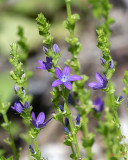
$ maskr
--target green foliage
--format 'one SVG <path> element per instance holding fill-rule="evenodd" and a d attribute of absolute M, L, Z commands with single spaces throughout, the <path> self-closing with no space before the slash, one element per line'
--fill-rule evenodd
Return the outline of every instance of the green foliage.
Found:
<path fill-rule="evenodd" d="M 109 11 L 112 7 L 112 6 L 109 2 L 109 0 L 100 0 L 96 1 L 92 0 L 88 0 L 89 3 L 92 4 L 93 8 L 93 13 L 94 17 L 98 18 L 99 19 L 103 18 L 101 17 L 103 16 L 106 20 L 108 17 Z"/>
<path fill-rule="evenodd" d="M 100 133 L 104 139 L 106 147 L 106 155 L 107 159 L 110 159 L 110 154 L 112 153 L 116 155 L 116 152 L 120 154 L 127 151 L 127 145 L 123 141 L 124 136 L 121 136 L 120 126 L 120 122 L 118 117 L 117 108 L 121 105 L 122 101 L 118 102 L 119 97 L 114 96 L 115 90 L 114 86 L 111 81 L 111 78 L 115 71 L 115 61 L 114 66 L 110 69 L 110 63 L 112 60 L 110 53 L 110 45 L 109 38 L 111 34 L 110 25 L 115 21 L 109 17 L 109 11 L 111 7 L 108 0 L 101 0 L 97 1 L 89 0 L 89 1 L 93 6 L 93 13 L 96 18 L 100 18 L 104 21 L 97 29 L 97 39 L 98 43 L 97 46 L 100 50 L 102 54 L 102 58 L 106 60 L 106 64 L 102 64 L 103 68 L 103 71 L 107 78 L 108 82 L 107 87 L 102 91 L 106 92 L 104 118 L 105 119 L 101 120 L 101 113 L 97 113 L 93 111 L 93 114 L 96 119 L 98 123 L 96 131 Z M 88 160 L 92 160 L 93 154 L 91 148 L 94 143 L 95 135 L 94 133 L 89 133 L 88 130 L 89 113 L 92 112 L 92 102 L 90 99 L 90 90 L 84 89 L 84 85 L 88 78 L 86 75 L 82 75 L 82 80 L 80 81 L 72 82 L 72 88 L 73 94 L 74 106 L 81 117 L 80 124 L 78 127 L 76 124 L 76 120 L 73 120 L 72 114 L 68 102 L 68 98 L 70 91 L 62 85 L 59 87 L 54 87 L 51 93 L 53 97 L 52 98 L 53 107 L 56 109 L 56 112 L 53 116 L 54 119 L 62 123 L 63 127 L 68 127 L 69 133 L 65 133 L 66 137 L 64 141 L 64 144 L 71 147 L 72 153 L 70 156 L 73 160 L 77 160 L 79 159 L 86 160 L 86 157 Z M 26 93 L 22 91 L 24 87 L 25 91 L 28 85 L 28 79 L 33 74 L 26 69 L 26 61 L 28 54 L 28 48 L 29 48 L 26 37 L 24 35 L 24 31 L 22 27 L 18 27 L 18 32 L 19 40 L 11 45 L 11 49 L 10 56 L 11 54 L 10 62 L 14 68 L 10 73 L 12 78 L 15 82 L 15 84 L 19 89 L 15 91 L 20 100 L 23 105 L 25 101 L 31 102 L 31 97 Z M 82 46 L 78 40 L 74 35 L 76 22 L 81 18 L 78 14 L 71 14 L 71 10 L 70 6 L 71 0 L 65 0 L 66 4 L 68 18 L 64 22 L 64 26 L 69 32 L 69 37 L 66 37 L 66 42 L 70 45 L 68 49 L 72 56 L 72 58 L 67 60 L 65 64 L 74 69 L 76 75 L 80 75 L 79 68 L 80 70 L 80 64 L 78 60 L 78 55 L 81 50 Z M 57 67 L 59 59 L 60 59 L 61 53 L 57 54 L 53 53 L 53 41 L 54 39 L 50 31 L 50 25 L 44 15 L 40 13 L 37 18 L 37 22 L 40 36 L 43 36 L 43 43 L 49 47 L 45 55 L 52 59 L 52 68 L 47 71 L 51 72 L 53 77 L 55 78 L 55 72 L 54 68 Z M 31 153 L 32 157 L 36 160 L 40 160 L 44 159 L 41 155 L 36 139 L 41 129 L 38 129 L 33 126 L 30 121 L 32 119 L 31 114 L 32 106 L 28 109 L 24 108 L 22 113 L 19 114 L 23 119 L 24 123 L 27 127 L 28 134 L 20 134 L 20 137 L 26 141 L 27 145 L 32 143 L 30 139 L 33 139 L 35 153 Z M 0 102 L 0 113 L 3 115 L 4 121 L 1 126 L 9 133 L 9 140 L 5 139 L 4 141 L 11 146 L 15 154 L 16 160 L 19 160 L 19 156 L 21 149 L 16 149 L 12 136 L 11 131 L 12 123 L 8 121 L 6 113 L 10 105 L 9 103 L 6 105 Z M 86 156 L 82 159 L 76 135 L 80 129 L 83 134 L 82 145 L 86 152 Z M 128 92 L 127 91 L 128 87 L 127 83 L 128 79 L 128 72 L 125 72 L 124 78 L 123 82 L 127 85 L 124 89 L 124 93 L 128 96 Z M 64 104 L 64 112 L 61 111 L 59 107 L 61 97 L 63 98 Z M 70 121 L 68 126 L 63 122 L 66 117 Z M 6 158 L 2 157 L 2 160 L 6 160 Z M 126 155 L 124 155 L 124 159 L 126 160 Z M 12 160 L 11 156 L 8 160 Z M 114 157 L 112 160 L 118 159 Z M 18 130 L 17 128 L 14 129 Z"/>
<path fill-rule="evenodd" d="M 53 38 L 50 34 L 49 29 L 50 31 L 50 25 L 46 20 L 46 19 L 42 13 L 38 14 L 38 17 L 36 19 L 38 26 L 40 36 L 41 35 L 45 37 L 43 41 L 43 43 L 44 43 L 51 47 L 51 45 L 53 42 Z"/>
<path fill-rule="evenodd" d="M 0 156 L 1 160 L 13 160 L 13 157 L 12 156 L 8 158 L 7 159 L 3 157 L 1 157 Z"/>
<path fill-rule="evenodd" d="M 18 31 L 17 35 L 18 35 L 20 39 L 17 41 L 19 42 L 17 42 L 21 49 L 21 55 L 20 56 L 21 60 L 23 63 L 24 65 L 26 62 L 26 61 L 28 54 L 28 49 L 29 47 L 27 43 L 27 39 L 24 35 L 24 31 L 22 27 L 20 26 L 18 27 Z"/>
<path fill-rule="evenodd" d="M 25 56 L 24 58 L 21 56 L 23 55 L 18 53 L 18 45 L 15 43 L 14 42 L 11 46 L 11 49 L 10 56 L 11 54 L 10 63 L 13 65 L 14 69 L 15 70 L 10 72 L 11 74 L 12 79 L 14 80 L 19 89 L 16 92 L 17 95 L 20 99 L 20 101 L 23 105 L 26 101 L 30 102 L 31 101 L 31 97 L 27 94 L 25 89 L 24 88 L 25 92 L 23 91 L 23 87 L 26 88 L 27 86 L 27 81 L 29 77 L 31 74 L 31 72 L 27 71 L 26 68 L 26 60 L 27 56 Z M 36 138 L 40 130 L 36 129 L 31 123 L 30 125 L 31 121 L 30 123 L 31 117 L 31 113 L 32 107 L 31 105 L 29 109 L 24 108 L 22 113 L 20 114 L 23 119 L 24 119 L 24 123 L 27 127 L 28 132 L 27 139 L 21 134 L 21 138 L 22 136 L 26 142 L 27 143 L 29 143 L 28 146 L 31 142 L 31 138 L 33 139 L 35 146 L 35 152 L 37 153 L 32 156 L 36 159 L 34 160 L 42 160 L 41 154 L 38 148 L 38 145 L 36 141 Z M 23 30 L 24 29 L 20 28 L 19 29 L 18 35 L 20 36 L 20 40 L 18 42 L 20 45 L 22 53 L 26 54 L 27 55 L 27 52 L 28 48 L 26 42 L 26 38 L 24 37 Z M 21 60 L 22 58 L 23 62 Z"/>

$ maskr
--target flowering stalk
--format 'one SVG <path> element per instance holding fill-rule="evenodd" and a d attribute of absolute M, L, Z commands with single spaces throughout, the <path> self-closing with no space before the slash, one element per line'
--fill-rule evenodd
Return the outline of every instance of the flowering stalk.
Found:
<path fill-rule="evenodd" d="M 75 145 L 76 149 L 76 156 L 74 153 L 73 157 L 76 159 L 81 157 L 78 144 L 76 136 L 76 132 L 73 126 L 72 120 L 71 117 L 71 112 L 68 105 L 68 93 L 67 89 L 63 87 L 62 90 L 62 94 L 64 101 L 64 106 L 66 113 L 65 112 L 65 117 L 68 118 L 71 132 L 70 139 L 72 139 L 72 143 Z M 65 143 L 66 145 L 66 140 Z"/>
<path fill-rule="evenodd" d="M 39 33 L 44 36 L 44 38 L 43 43 L 49 46 L 49 49 L 45 48 L 44 49 L 45 54 L 51 59 L 51 66 L 47 68 L 49 62 L 39 61 L 37 62 L 42 66 L 40 67 L 36 67 L 39 69 L 48 70 L 48 72 L 52 72 L 54 78 L 56 74 L 56 76 L 59 80 L 54 81 L 52 85 L 52 87 L 55 87 L 53 90 L 51 93 L 53 96 L 52 101 L 55 108 L 57 109 L 58 113 L 57 112 L 54 116 L 54 119 L 59 121 L 61 122 L 63 126 L 65 126 L 63 122 L 63 117 L 67 118 L 69 121 L 70 128 L 69 128 L 71 132 L 71 135 L 68 135 L 69 131 L 68 128 L 65 127 L 65 133 L 67 134 L 67 138 L 64 142 L 64 144 L 71 146 L 72 152 L 71 158 L 76 159 L 79 157 L 81 157 L 76 137 L 74 130 L 73 125 L 71 118 L 71 113 L 68 107 L 68 103 L 67 102 L 68 98 L 67 96 L 69 91 L 67 91 L 67 95 L 65 95 L 65 91 L 64 87 L 61 91 L 55 86 L 57 86 L 63 83 L 67 89 L 72 90 L 72 86 L 70 82 L 71 81 L 78 80 L 80 76 L 69 76 L 70 70 L 70 68 L 69 67 L 65 67 L 61 73 L 61 71 L 57 66 L 58 61 L 60 57 L 59 49 L 57 45 L 55 43 L 52 48 L 52 46 L 53 38 L 50 33 L 49 28 L 50 25 L 47 23 L 45 17 L 41 14 L 39 14 L 37 20 L 39 27 Z M 59 100 L 61 96 L 62 94 L 65 102 L 64 107 L 65 113 L 62 113 L 59 108 Z M 76 154 L 73 147 L 73 143 L 75 145 L 76 149 Z M 62 107 L 61 110 L 63 110 Z M 55 67 L 55 72 L 54 70 Z M 52 38 L 49 38 L 50 37 Z"/>
<path fill-rule="evenodd" d="M 74 32 L 75 24 L 80 18 L 78 14 L 75 14 L 71 15 L 71 11 L 70 4 L 71 0 L 65 0 L 66 4 L 67 12 L 68 17 L 67 20 L 64 21 L 64 27 L 69 30 L 70 34 L 70 37 L 67 37 L 66 40 L 70 45 L 69 51 L 72 53 L 72 57 L 71 61 L 69 58 L 65 63 L 66 64 L 72 68 L 74 69 L 76 74 L 79 75 L 79 71 L 80 65 L 77 57 L 79 53 L 81 50 L 81 45 L 78 41 L 78 37 L 77 39 L 74 35 Z"/>
<path fill-rule="evenodd" d="M 3 141 L 5 142 L 9 145 L 10 145 L 14 153 L 16 160 L 19 160 L 20 151 L 20 147 L 19 149 L 16 148 L 14 140 L 10 129 L 11 122 L 9 121 L 7 115 L 7 111 L 10 106 L 10 103 L 6 104 L 1 103 L 1 100 L 0 103 L 0 113 L 2 114 L 4 121 L 5 122 L 0 125 L 8 132 L 9 136 L 9 141 L 8 139 Z"/>
<path fill-rule="evenodd" d="M 81 110 L 80 108 L 79 110 L 80 105 L 78 108 L 76 105 L 76 109 L 77 109 L 79 113 L 82 118 L 81 126 L 83 134 L 84 135 L 82 143 L 84 148 L 85 148 L 86 152 L 86 156 L 90 159 L 92 159 L 92 156 L 91 147 L 94 141 L 94 134 L 89 134 L 88 131 L 88 115 L 91 110 L 91 107 L 89 97 L 85 97 L 88 95 L 89 95 L 89 91 L 85 91 L 84 88 L 84 84 L 87 80 L 89 78 L 85 75 L 82 76 L 82 80 L 79 84 L 79 82 L 74 83 L 73 87 L 73 91 L 77 96 L 75 97 L 79 97 L 81 105 Z M 66 4 L 68 18 L 67 19 L 64 23 L 64 27 L 69 30 L 70 36 L 66 38 L 66 41 L 70 44 L 69 51 L 70 51 L 72 55 L 72 59 L 70 61 L 69 58 L 66 62 L 67 66 L 68 65 L 75 70 L 75 74 L 80 75 L 79 71 L 80 67 L 80 65 L 78 59 L 78 55 L 82 48 L 80 42 L 78 42 L 78 38 L 76 38 L 74 34 L 75 24 L 80 18 L 78 14 L 73 14 L 72 16 L 71 11 L 70 4 L 71 0 L 65 0 Z"/>
<path fill-rule="evenodd" d="M 105 141 L 107 148 L 107 152 L 106 154 L 108 159 L 110 159 L 110 157 L 111 153 L 115 154 L 118 153 L 122 154 L 122 152 L 125 153 L 124 158 L 125 160 L 126 158 L 126 147 L 120 143 L 122 139 L 121 136 L 120 126 L 120 122 L 118 116 L 117 110 L 121 102 L 116 99 L 114 95 L 115 90 L 113 85 L 111 81 L 111 78 L 113 74 L 115 71 L 115 66 L 112 59 L 110 55 L 110 48 L 109 50 L 110 45 L 109 38 L 111 34 L 110 28 L 110 24 L 111 24 L 115 21 L 110 17 L 109 16 L 109 11 L 111 7 L 111 6 L 108 1 L 109 0 L 101 1 L 97 1 L 95 2 L 91 0 L 89 0 L 93 5 L 93 11 L 94 15 L 96 18 L 100 18 L 103 17 L 105 21 L 104 23 L 99 26 L 97 30 L 98 38 L 97 37 L 98 42 L 97 47 L 101 50 L 102 54 L 101 63 L 104 69 L 104 73 L 106 77 L 107 83 L 106 87 L 101 88 L 106 92 L 105 111 L 105 119 L 104 124 L 101 120 L 100 122 L 100 117 L 96 116 L 98 117 L 99 124 L 97 128 L 97 131 L 103 135 L 105 139 Z M 119 159 L 115 157 L 113 157 L 116 159 Z M 97 5 L 99 6 L 97 9 Z M 91 87 L 94 89 L 91 85 L 90 87 Z M 96 89 L 100 89 L 99 87 Z"/>
<path fill-rule="evenodd" d="M 30 121 L 32 118 L 31 119 L 31 114 L 32 106 L 30 106 L 29 102 L 31 101 L 31 97 L 28 95 L 26 93 L 25 89 L 23 88 L 26 83 L 27 79 L 27 73 L 22 69 L 23 64 L 24 63 L 20 62 L 20 57 L 17 51 L 18 47 L 17 44 L 13 43 L 11 46 L 12 51 L 11 49 L 10 56 L 11 54 L 10 62 L 14 67 L 15 70 L 10 72 L 12 77 L 14 81 L 15 79 L 16 85 L 15 84 L 14 89 L 16 93 L 20 99 L 20 101 L 16 102 L 15 102 L 14 106 L 10 107 L 20 114 L 23 119 L 24 119 L 25 123 L 28 127 L 30 129 L 29 133 L 28 137 L 29 136 L 33 139 L 35 147 L 35 154 L 32 154 L 33 157 L 38 160 L 42 160 L 41 153 L 39 151 L 38 144 L 37 146 L 36 138 L 40 130 L 37 129 L 32 126 Z"/>

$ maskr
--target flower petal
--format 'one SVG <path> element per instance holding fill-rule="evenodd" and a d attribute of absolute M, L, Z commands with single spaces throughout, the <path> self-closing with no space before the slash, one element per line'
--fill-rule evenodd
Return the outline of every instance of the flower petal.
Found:
<path fill-rule="evenodd" d="M 104 81 L 106 81 L 106 84 L 108 82 L 105 74 L 103 74 L 104 78 Z"/>
<path fill-rule="evenodd" d="M 19 113 L 21 113 L 23 110 L 23 106 L 21 102 L 20 101 L 16 101 L 18 102 L 15 102 L 14 107 L 15 107 L 15 111 Z"/>
<path fill-rule="evenodd" d="M 50 119 L 42 124 L 39 124 L 38 127 L 39 128 L 45 127 L 47 124 L 52 118 L 50 118 Z"/>
<path fill-rule="evenodd" d="M 28 101 L 25 101 L 24 106 L 25 109 L 29 109 L 30 107 L 30 105 Z"/>
<path fill-rule="evenodd" d="M 63 72 L 63 75 L 67 75 L 67 77 L 70 73 L 70 67 L 66 66 L 65 66 L 62 72 Z"/>
<path fill-rule="evenodd" d="M 43 50 L 44 52 L 48 52 L 48 48 L 44 46 L 43 45 Z"/>
<path fill-rule="evenodd" d="M 106 62 L 107 61 L 103 58 L 100 58 L 100 60 L 101 64 L 105 64 Z"/>
<path fill-rule="evenodd" d="M 30 146 L 29 144 L 29 148 L 32 153 L 35 154 L 35 152 L 31 144 Z"/>
<path fill-rule="evenodd" d="M 62 75 L 62 71 L 57 67 L 55 67 L 55 74 L 58 79 L 60 79 Z"/>
<path fill-rule="evenodd" d="M 50 57 L 46 57 L 46 61 L 48 62 L 52 62 L 52 59 Z"/>
<path fill-rule="evenodd" d="M 53 51 L 55 54 L 59 54 L 59 48 L 57 44 L 54 44 L 53 47 Z"/>
<path fill-rule="evenodd" d="M 55 80 L 52 84 L 52 87 L 55 87 L 63 83 L 63 82 L 59 80 Z"/>
<path fill-rule="evenodd" d="M 35 113 L 33 111 L 31 115 L 33 120 L 33 121 L 37 122 L 36 121 Z"/>
<path fill-rule="evenodd" d="M 101 85 L 95 82 L 90 82 L 92 83 L 88 83 L 88 86 L 94 89 L 94 90 L 99 89 L 103 88 L 102 87 Z"/>
<path fill-rule="evenodd" d="M 71 82 L 65 82 L 64 84 L 67 89 L 72 90 L 72 86 Z"/>
<path fill-rule="evenodd" d="M 96 77 L 97 81 L 101 84 L 103 84 L 103 80 L 104 80 L 100 74 L 96 72 Z"/>
<path fill-rule="evenodd" d="M 35 67 L 38 69 L 42 69 L 46 70 L 45 64 L 42 62 L 44 61 L 38 60 L 38 63 L 42 66 L 40 67 Z"/>
<path fill-rule="evenodd" d="M 95 105 L 101 104 L 102 102 L 102 101 L 98 96 L 95 102 Z"/>
<path fill-rule="evenodd" d="M 45 119 L 45 115 L 44 112 L 40 112 L 37 118 L 37 121 L 36 122 L 38 125 L 43 123 Z"/>
<path fill-rule="evenodd" d="M 10 107 L 14 110 L 15 110 L 15 107 L 13 106 Z"/>
<path fill-rule="evenodd" d="M 72 75 L 70 76 L 69 77 L 69 81 L 74 81 L 81 80 L 83 78 L 77 75 Z"/>
<path fill-rule="evenodd" d="M 38 127 L 36 123 L 36 121 L 32 120 L 30 120 L 33 126 L 35 126 L 37 128 Z"/>
<path fill-rule="evenodd" d="M 51 118 L 45 122 L 46 124 L 53 119 Z"/>

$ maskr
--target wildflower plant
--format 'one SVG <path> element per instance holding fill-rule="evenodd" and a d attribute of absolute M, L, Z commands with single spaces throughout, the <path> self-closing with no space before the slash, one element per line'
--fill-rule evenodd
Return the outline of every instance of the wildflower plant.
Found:
<path fill-rule="evenodd" d="M 45 112 L 40 112 L 37 116 L 32 110 L 33 108 L 31 104 L 32 97 L 29 95 L 27 90 L 28 86 L 28 79 L 32 76 L 32 72 L 28 71 L 26 66 L 27 66 L 26 60 L 28 55 L 28 48 L 27 40 L 24 35 L 23 28 L 19 26 L 18 35 L 20 38 L 18 42 L 11 45 L 10 62 L 14 68 L 10 73 L 11 76 L 15 83 L 13 87 L 14 91 L 18 98 L 11 106 L 9 102 L 6 106 L 0 101 L 0 112 L 3 116 L 4 122 L 2 126 L 9 134 L 9 141 L 5 141 L 12 147 L 16 160 L 19 160 L 21 148 L 17 149 L 14 142 L 10 129 L 11 121 L 10 123 L 6 114 L 9 107 L 15 112 L 21 116 L 25 125 L 27 126 L 25 141 L 29 149 L 30 159 L 41 160 L 45 159 L 41 153 L 37 141 L 37 137 L 42 128 L 43 130 L 52 119 L 58 121 L 62 124 L 65 136 L 64 142 L 63 143 L 71 148 L 70 158 L 74 160 L 92 160 L 94 155 L 92 151 L 92 147 L 95 142 L 95 132 L 98 132 L 102 136 L 106 150 L 106 158 L 109 160 L 115 160 L 119 158 L 115 157 L 110 157 L 111 153 L 116 155 L 116 153 L 123 154 L 124 160 L 126 160 L 127 144 L 122 142 L 124 137 L 121 133 L 120 127 L 120 121 L 117 110 L 123 100 L 123 96 L 115 96 L 115 89 L 111 79 L 115 71 L 115 63 L 110 54 L 110 44 L 109 39 L 111 35 L 110 25 L 115 21 L 109 17 L 109 11 L 111 6 L 107 0 L 101 0 L 97 1 L 89 0 L 89 3 L 92 4 L 94 17 L 100 21 L 99 25 L 96 30 L 97 34 L 97 46 L 101 52 L 100 62 L 103 70 L 100 75 L 96 69 L 96 78 L 97 82 L 91 82 L 88 76 L 80 74 L 80 63 L 78 59 L 78 56 L 81 50 L 82 46 L 77 37 L 75 37 L 75 26 L 80 17 L 78 14 L 71 14 L 71 0 L 65 0 L 67 12 L 67 18 L 64 22 L 64 26 L 69 32 L 69 36 L 65 38 L 69 46 L 68 50 L 71 54 L 71 59 L 66 60 L 64 69 L 57 65 L 61 55 L 62 54 L 58 44 L 54 43 L 54 38 L 51 34 L 50 29 L 50 25 L 44 15 L 41 12 L 36 19 L 38 25 L 39 33 L 43 38 L 43 51 L 46 57 L 46 60 L 38 60 L 36 68 L 38 72 L 51 72 L 53 80 L 51 85 L 52 87 L 52 99 L 51 99 L 55 112 L 49 120 L 45 120 Z M 92 112 L 97 121 L 97 125 L 94 133 L 89 131 L 88 126 L 89 116 Z M 100 90 L 105 93 L 104 99 L 97 97 L 96 101 L 90 99 L 92 90 Z M 127 93 L 128 85 L 128 73 L 126 70 L 123 81 L 127 85 L 123 90 L 128 99 L 128 91 Z M 72 106 L 77 110 L 77 114 L 73 115 L 69 107 Z M 81 132 L 83 136 L 80 142 L 77 137 L 77 132 Z M 85 149 L 85 154 L 83 155 L 81 151 L 81 146 Z M 61 98 L 63 99 L 63 105 L 59 103 Z M 76 73 L 72 75 L 72 70 Z M 104 116 L 103 121 L 101 116 Z M 13 159 L 11 156 L 9 160 Z M 2 157 L 2 160 L 6 159 Z"/>

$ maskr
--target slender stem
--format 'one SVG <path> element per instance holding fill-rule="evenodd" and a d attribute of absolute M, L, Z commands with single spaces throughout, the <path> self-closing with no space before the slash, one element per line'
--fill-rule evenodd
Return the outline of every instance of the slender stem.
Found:
<path fill-rule="evenodd" d="M 75 154 L 74 150 L 73 145 L 71 145 L 72 153 Z"/>
<path fill-rule="evenodd" d="M 68 18 L 71 19 L 71 12 L 70 1 L 66 0 L 66 5 Z"/>
<path fill-rule="evenodd" d="M 69 108 L 68 105 L 67 101 L 68 100 L 64 99 L 65 103 L 65 109 L 68 114 L 67 117 L 69 121 L 71 132 L 71 133 L 73 136 L 74 144 L 76 148 L 77 156 L 80 157 L 81 157 L 78 144 L 76 136 L 74 132 L 74 129 L 71 117 L 71 113 Z"/>
<path fill-rule="evenodd" d="M 33 140 L 35 148 L 36 151 L 39 152 L 39 149 L 38 144 L 36 138 L 33 139 Z"/>
<path fill-rule="evenodd" d="M 12 149 L 14 153 L 16 160 L 19 160 L 19 155 L 16 148 L 12 135 L 10 129 L 8 118 L 5 112 L 3 115 L 4 122 L 7 124 L 8 124 L 8 128 L 6 129 L 8 129 L 9 137 L 11 144 Z"/>
<path fill-rule="evenodd" d="M 88 125 L 88 120 L 86 120 L 87 117 L 88 119 L 87 114 L 85 110 L 86 106 L 85 107 L 83 96 L 80 96 L 80 100 L 82 107 L 82 121 L 83 133 L 86 140 L 88 139 L 88 127 L 87 123 Z M 89 159 L 90 160 L 92 160 L 92 154 L 91 147 L 87 147 L 86 149 L 85 147 L 86 154 Z"/>

